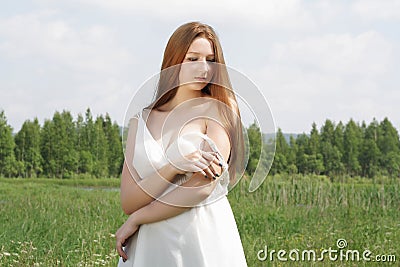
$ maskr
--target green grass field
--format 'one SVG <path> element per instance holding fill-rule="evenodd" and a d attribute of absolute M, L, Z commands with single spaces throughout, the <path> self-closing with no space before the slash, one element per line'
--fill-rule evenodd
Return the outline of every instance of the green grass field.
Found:
<path fill-rule="evenodd" d="M 247 192 L 247 182 L 243 181 L 229 193 L 229 197 L 236 219 L 249 266 L 400 266 L 400 181 L 381 183 L 332 183 L 323 177 L 269 177 L 256 192 L 252 193 Z M 73 180 L 45 179 L 0 179 L 0 266 L 116 266 L 118 258 L 114 248 L 114 239 L 113 235 L 126 218 L 119 206 L 119 180 L 113 179 Z M 367 249 L 371 251 L 371 259 L 378 254 L 386 255 L 386 260 L 394 260 L 387 255 L 396 255 L 396 262 L 333 261 L 325 254 L 324 261 L 292 261 L 286 253 L 287 262 L 279 261 L 275 252 L 272 260 L 259 261 L 256 254 L 267 246 L 269 254 L 272 250 L 314 250 L 318 258 L 323 249 L 337 249 L 336 243 L 339 238 L 347 240 L 347 247 L 342 250 L 357 250 L 361 253 Z"/>

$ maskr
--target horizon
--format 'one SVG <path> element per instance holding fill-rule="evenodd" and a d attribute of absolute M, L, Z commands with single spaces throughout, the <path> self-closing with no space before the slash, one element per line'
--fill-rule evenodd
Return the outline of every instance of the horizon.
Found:
<path fill-rule="evenodd" d="M 400 128 L 396 127 L 396 126 L 391 119 L 387 117 L 380 119 L 374 118 L 368 121 L 362 120 L 363 121 L 358 121 L 351 118 L 345 121 L 336 121 L 331 120 L 334 126 L 336 127 L 339 122 L 343 123 L 344 127 L 352 119 L 358 126 L 365 122 L 367 126 L 374 120 L 378 121 L 379 123 L 386 118 L 390 121 L 399 134 Z M 298 132 L 289 132 L 276 125 L 275 132 L 262 132 L 264 135 L 275 134 L 279 131 L 277 130 L 280 129 L 284 135 L 294 135 L 309 134 L 312 128 L 313 121 L 309 127 L 308 131 Z M 3 111 L 7 120 L 7 125 L 12 126 L 12 134 L 13 136 L 21 130 L 22 124 L 21 125 L 17 132 L 14 127 L 9 124 L 7 113 L 5 110 L 0 109 L 0 112 Z M 44 118 L 44 120 L 40 120 L 38 117 L 34 117 L 24 120 L 24 122 L 28 120 L 33 122 L 37 118 L 40 126 L 42 128 L 45 120 L 50 120 L 53 118 Z M 64 109 L 62 111 L 56 110 L 53 114 L 57 112 L 63 113 L 63 111 L 70 112 L 73 118 L 74 123 L 78 115 L 79 114 L 84 116 L 84 112 L 79 112 L 75 114 L 68 110 Z M 322 126 L 325 124 L 326 120 L 330 120 L 329 118 L 326 118 L 321 125 L 316 124 L 318 132 L 320 132 Z M 103 114 L 95 114 L 91 113 L 94 119 L 100 116 L 104 116 L 109 113 L 107 112 Z M 120 123 L 119 125 L 118 121 L 110 116 L 112 123 L 117 123 L 120 128 L 124 127 Z M 253 123 L 248 122 L 249 123 L 243 125 L 247 128 Z M 89 108 L 91 112 L 93 111 Z"/>

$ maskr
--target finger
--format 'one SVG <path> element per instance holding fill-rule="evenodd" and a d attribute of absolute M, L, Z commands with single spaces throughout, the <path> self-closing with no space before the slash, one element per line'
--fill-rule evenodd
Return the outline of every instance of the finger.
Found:
<path fill-rule="evenodd" d="M 210 166 L 206 167 L 206 168 L 202 170 L 205 171 L 209 179 L 210 178 L 211 180 L 215 180 L 216 178 L 215 173 L 212 171 L 213 170 L 208 167 Z"/>
<path fill-rule="evenodd" d="M 211 170 L 210 170 L 206 164 L 202 163 L 200 161 L 196 163 L 196 166 L 202 169 L 202 173 L 204 173 L 206 179 L 207 178 L 213 179 L 214 175 Z"/>
<path fill-rule="evenodd" d="M 203 167 L 204 165 L 203 169 L 207 167 L 211 164 L 210 160 L 204 159 L 206 158 L 202 158 L 197 161 L 200 162 L 202 165 Z"/>
<path fill-rule="evenodd" d="M 206 172 L 205 172 L 202 170 L 199 171 L 202 175 L 207 176 Z"/>
<path fill-rule="evenodd" d="M 224 161 L 220 153 L 218 152 L 216 152 L 216 158 L 214 162 L 215 163 L 221 167 L 221 170 L 224 164 Z"/>
<path fill-rule="evenodd" d="M 212 161 L 214 160 L 216 156 L 214 152 L 206 152 L 202 151 L 201 153 L 202 157 L 203 158 L 207 160 L 208 161 Z"/>
<path fill-rule="evenodd" d="M 221 175 L 222 171 L 222 165 L 221 161 L 217 158 L 217 154 L 214 152 L 212 153 L 203 153 L 203 157 L 207 159 L 210 162 L 207 162 L 208 169 L 209 167 L 213 173 L 218 177 Z M 220 173 L 217 172 L 214 167 L 211 163 L 213 163 L 220 166 L 221 167 L 220 172 Z"/>
<path fill-rule="evenodd" d="M 123 250 L 121 241 L 117 241 L 116 246 L 118 254 L 122 257 L 124 261 L 126 261 L 128 257 L 127 256 L 124 250 Z"/>
<path fill-rule="evenodd" d="M 217 165 L 220 165 L 222 168 L 221 164 L 222 166 L 222 160 L 219 153 L 217 152 L 203 152 L 203 154 L 202 154 L 204 158 L 206 158 L 210 161 L 211 161 Z"/>
<path fill-rule="evenodd" d="M 198 161 L 194 163 L 196 169 L 197 168 L 200 170 L 204 171 L 208 167 L 206 163 L 199 161 Z"/>
<path fill-rule="evenodd" d="M 208 178 L 210 178 L 210 180 L 215 180 L 216 178 L 215 174 L 208 168 L 204 169 L 205 173 L 206 171 L 207 177 Z"/>
<path fill-rule="evenodd" d="M 213 165 L 210 163 L 209 162 L 208 167 L 213 174 L 213 176 L 217 176 L 218 178 L 219 175 L 216 170 L 215 170 Z"/>
<path fill-rule="evenodd" d="M 197 170 L 193 171 L 195 172 L 199 172 L 204 176 L 207 178 L 209 177 L 209 173 L 206 173 L 203 169 L 205 168 L 201 169 L 200 167 L 196 167 Z"/>
<path fill-rule="evenodd" d="M 219 160 L 217 158 L 215 153 L 213 152 L 209 153 L 205 152 L 203 152 L 202 156 L 204 157 L 200 160 L 204 163 L 205 160 L 205 164 L 209 167 L 213 163 L 217 165 L 219 165 Z"/>

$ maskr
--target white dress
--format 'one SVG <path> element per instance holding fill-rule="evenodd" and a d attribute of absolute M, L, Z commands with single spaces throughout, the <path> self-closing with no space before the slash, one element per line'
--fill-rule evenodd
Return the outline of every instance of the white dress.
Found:
<path fill-rule="evenodd" d="M 226 197 L 228 190 L 229 176 L 226 162 L 224 162 L 223 171 L 216 187 L 209 197 L 197 206 L 177 216 L 154 223 L 141 225 L 138 231 L 129 241 L 125 249 L 129 259 L 124 263 L 120 257 L 119 266 L 150 267 L 243 267 L 247 265 L 242 245 L 235 220 L 229 203 Z M 175 152 L 172 145 L 176 145 L 179 138 L 168 148 L 165 154 L 159 144 L 153 138 L 140 113 L 137 129 L 133 165 L 140 177 L 145 177 L 151 173 L 154 168 L 159 168 L 167 163 L 166 154 Z M 189 174 L 175 183 L 178 185 L 171 185 L 165 193 L 169 192 L 188 178 Z M 213 141 L 206 136 L 202 135 L 209 143 Z"/>

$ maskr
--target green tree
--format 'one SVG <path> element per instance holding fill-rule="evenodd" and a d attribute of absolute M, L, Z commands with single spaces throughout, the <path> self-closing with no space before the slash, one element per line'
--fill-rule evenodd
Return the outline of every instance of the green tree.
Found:
<path fill-rule="evenodd" d="M 40 137 L 40 148 L 42 159 L 42 164 L 44 174 L 48 177 L 55 177 L 56 173 L 56 165 L 55 144 L 55 140 L 53 140 L 54 132 L 54 128 L 53 124 L 51 120 L 45 119 L 41 132 Z"/>
<path fill-rule="evenodd" d="M 74 123 L 71 114 L 67 111 L 63 111 L 62 113 L 56 112 L 55 113 L 52 120 L 45 120 L 41 136 L 41 152 L 43 160 L 43 168 L 48 176 L 61 178 L 65 177 L 69 177 L 74 174 L 78 160 L 78 153 L 75 152 L 76 134 Z"/>
<path fill-rule="evenodd" d="M 94 125 L 92 155 L 94 160 L 93 173 L 96 177 L 109 177 L 108 163 L 108 159 L 107 154 L 108 150 L 107 139 L 104 130 L 104 118 L 101 116 L 97 116 L 96 120 Z"/>
<path fill-rule="evenodd" d="M 111 119 L 108 112 L 105 117 L 104 126 L 104 130 L 108 146 L 108 151 L 107 156 L 109 175 L 115 177 L 117 177 L 122 173 L 123 155 L 121 137 L 119 132 L 120 130 L 118 125 L 116 122 L 112 123 Z"/>
<path fill-rule="evenodd" d="M 248 163 L 246 167 L 246 171 L 248 175 L 252 175 L 256 169 L 259 159 L 261 153 L 262 145 L 262 134 L 260 129 L 255 120 L 249 127 L 247 130 L 247 134 L 249 142 L 250 149 L 249 150 L 249 158 Z"/>
<path fill-rule="evenodd" d="M 90 110 L 88 107 L 85 113 L 85 119 L 79 114 L 78 118 L 76 122 L 77 132 L 77 150 L 79 154 L 78 173 L 84 173 L 92 175 L 94 172 L 94 165 L 95 161 L 94 156 L 95 153 L 94 148 L 95 132 L 95 128 L 92 115 Z"/>
<path fill-rule="evenodd" d="M 343 165 L 341 161 L 342 155 L 339 149 L 335 144 L 335 126 L 331 120 L 327 119 L 321 129 L 321 135 L 320 150 L 323 157 L 323 162 L 325 170 L 324 173 L 328 175 L 337 174 L 341 173 L 343 169 Z"/>
<path fill-rule="evenodd" d="M 400 177 L 400 154 L 396 152 L 392 151 L 386 155 L 384 159 L 387 166 L 386 171 L 387 169 L 388 174 L 393 177 Z"/>
<path fill-rule="evenodd" d="M 288 170 L 289 173 L 292 174 L 296 174 L 298 171 L 298 169 L 296 165 L 296 157 L 298 148 L 297 146 L 295 137 L 292 136 L 294 135 L 290 135 L 289 144 L 289 148 L 287 156 Z"/>
<path fill-rule="evenodd" d="M 309 143 L 308 144 L 307 155 L 305 156 L 306 160 L 307 172 L 318 174 L 319 174 L 324 171 L 323 157 L 321 153 L 320 152 L 320 138 L 317 126 L 314 122 L 312 125 L 312 129 L 310 133 Z"/>
<path fill-rule="evenodd" d="M 305 174 L 310 172 L 310 167 L 308 163 L 308 154 L 306 154 L 306 152 L 309 146 L 309 137 L 304 133 L 299 135 L 298 134 L 296 141 L 296 145 L 297 149 L 296 150 L 296 166 L 299 173 Z"/>
<path fill-rule="evenodd" d="M 346 169 L 347 173 L 353 176 L 361 174 L 361 167 L 359 162 L 360 146 L 362 139 L 362 134 L 360 129 L 358 125 L 351 119 L 345 126 L 344 135 L 344 148 L 343 163 Z"/>
<path fill-rule="evenodd" d="M 333 142 L 333 146 L 336 147 L 339 152 L 341 156 L 341 161 L 343 166 L 344 145 L 344 130 L 345 128 L 342 122 L 340 121 L 339 121 L 334 130 Z M 341 170 L 344 171 L 344 170 L 345 169 Z"/>
<path fill-rule="evenodd" d="M 309 140 L 308 147 L 307 151 L 309 155 L 315 155 L 319 153 L 320 138 L 316 123 L 314 122 L 312 125 L 312 130 L 311 128 Z"/>
<path fill-rule="evenodd" d="M 289 153 L 289 149 L 290 149 L 280 128 L 278 128 L 278 131 L 276 135 L 276 147 L 274 159 L 273 163 L 271 167 L 271 172 L 272 174 L 279 173 L 283 173 L 288 171 L 288 166 L 287 157 Z"/>
<path fill-rule="evenodd" d="M 361 166 L 362 172 L 362 176 L 372 177 L 378 174 L 379 170 L 379 166 L 380 152 L 377 143 L 379 132 L 380 131 L 378 122 L 374 119 L 364 131 L 364 137 L 362 141 L 361 150 L 360 154 L 359 159 Z"/>
<path fill-rule="evenodd" d="M 11 177 L 17 175 L 17 170 L 16 166 L 17 162 L 15 158 L 15 154 L 14 151 L 15 145 L 12 133 L 12 127 L 7 124 L 7 119 L 3 110 L 0 113 L 0 176 Z"/>
<path fill-rule="evenodd" d="M 397 131 L 388 119 L 389 118 L 384 118 L 384 120 L 380 123 L 379 128 L 380 128 L 378 137 L 377 144 L 381 153 L 380 166 L 382 169 L 386 170 L 387 173 L 392 176 L 398 176 L 399 172 L 400 172 L 399 167 L 399 163 L 396 162 L 400 155 L 400 144 L 399 135 Z"/>
<path fill-rule="evenodd" d="M 41 174 L 42 170 L 42 162 L 43 160 L 40 151 L 40 131 L 41 129 L 37 117 L 32 121 L 26 120 L 23 124 L 20 131 L 15 135 L 15 141 L 16 145 L 15 152 L 17 161 L 20 162 L 23 167 L 21 171 L 20 175 L 24 177 L 37 177 Z"/>

